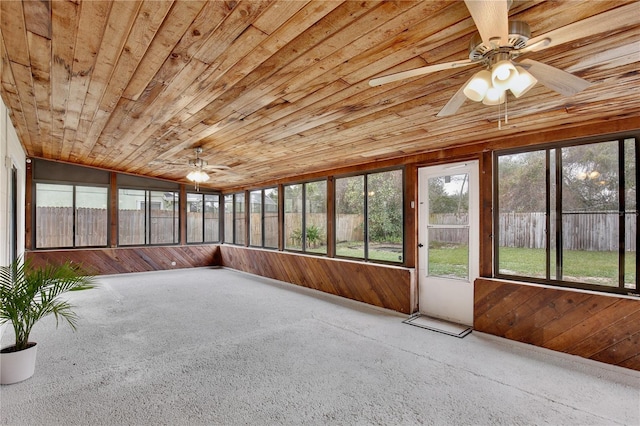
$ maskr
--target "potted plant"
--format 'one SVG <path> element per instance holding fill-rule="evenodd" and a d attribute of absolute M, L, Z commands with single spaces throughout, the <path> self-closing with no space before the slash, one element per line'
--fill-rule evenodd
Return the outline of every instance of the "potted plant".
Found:
<path fill-rule="evenodd" d="M 34 267 L 29 259 L 19 258 L 7 266 L 0 267 L 0 325 L 8 322 L 12 324 L 15 335 L 15 344 L 0 350 L 0 384 L 14 383 L 30 378 L 35 370 L 36 342 L 29 342 L 29 336 L 34 325 L 41 319 L 52 314 L 56 317 L 56 328 L 60 319 L 64 320 L 75 330 L 78 317 L 73 310 L 73 306 L 60 296 L 69 291 L 94 288 L 94 277 L 68 261 L 58 265 L 47 264 L 43 267 Z"/>

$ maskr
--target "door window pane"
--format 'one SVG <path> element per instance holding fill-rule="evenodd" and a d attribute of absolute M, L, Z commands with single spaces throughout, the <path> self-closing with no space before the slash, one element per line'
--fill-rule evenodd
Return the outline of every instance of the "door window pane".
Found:
<path fill-rule="evenodd" d="M 435 177 L 428 179 L 429 209 L 428 226 L 429 230 L 428 267 L 428 275 L 442 277 L 469 280 L 469 177 L 468 173 L 461 173 Z"/>
<path fill-rule="evenodd" d="M 75 247 L 88 246 L 107 246 L 107 241 L 108 217 L 107 213 L 108 195 L 108 189 L 105 187 L 98 187 L 76 186 L 76 212 Z"/>
<path fill-rule="evenodd" d="M 364 221 L 364 205 L 365 201 L 364 190 L 364 175 L 336 179 L 335 183 L 336 235 L 336 255 L 360 258 L 365 258 Z"/>
<path fill-rule="evenodd" d="M 367 175 L 367 224 L 368 246 L 368 259 L 379 260 L 393 262 L 403 262 L 403 175 L 402 170 L 394 170 L 389 172 L 375 173 Z"/>
<path fill-rule="evenodd" d="M 270 188 L 264 190 L 264 203 L 263 207 L 264 221 L 264 246 L 270 248 L 278 248 L 278 188 Z"/>
<path fill-rule="evenodd" d="M 566 280 L 618 287 L 618 258 L 619 247 L 618 238 L 609 238 L 619 235 L 619 207 L 618 186 L 619 180 L 618 141 L 575 146 L 562 149 L 562 276 L 562 280 Z"/>
<path fill-rule="evenodd" d="M 73 247 L 73 186 L 52 184 L 36 183 L 36 248 Z"/>
<path fill-rule="evenodd" d="M 433 276 L 465 280 L 469 279 L 469 227 L 463 227 L 459 228 L 429 228 L 428 270 L 428 275 Z"/>

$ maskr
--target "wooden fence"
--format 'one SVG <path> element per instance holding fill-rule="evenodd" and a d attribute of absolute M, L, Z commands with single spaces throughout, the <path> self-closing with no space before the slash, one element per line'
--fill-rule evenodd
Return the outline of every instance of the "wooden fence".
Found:
<path fill-rule="evenodd" d="M 563 218 L 563 245 L 566 250 L 617 251 L 618 212 L 606 213 L 584 213 L 566 214 Z M 545 248 L 545 213 L 506 213 L 500 215 L 497 233 L 501 247 Z M 36 211 L 36 248 L 74 247 L 74 234 L 73 211 L 72 207 L 38 207 Z M 79 208 L 76 212 L 75 246 L 103 246 L 107 244 L 108 217 L 106 209 Z M 119 233 L 118 244 L 123 245 L 144 244 L 145 216 L 142 210 L 120 210 L 119 215 Z M 171 211 L 153 211 L 149 227 L 153 244 L 172 244 L 178 242 L 178 222 Z M 336 241 L 361 241 L 363 237 L 363 215 L 340 215 L 336 228 Z M 202 240 L 202 213 L 187 213 L 187 242 L 198 242 Z M 634 213 L 625 216 L 625 248 L 629 251 L 636 251 L 637 218 Z M 466 234 L 457 229 L 438 229 L 437 241 L 448 243 L 464 242 Z M 278 233 L 277 215 L 270 215 L 263 221 L 268 246 L 276 246 L 277 242 L 272 240 Z M 289 239 L 295 231 L 301 230 L 301 214 L 287 214 L 285 220 L 285 238 Z M 322 234 L 322 241 L 326 242 L 326 214 L 310 214 L 307 219 L 307 226 L 318 225 Z M 207 241 L 217 241 L 219 229 L 217 220 L 211 216 L 204 223 Z M 460 223 L 461 216 L 438 215 L 431 218 L 432 223 Z M 255 216 L 252 221 L 252 241 L 257 241 L 260 235 L 259 222 Z"/>
<path fill-rule="evenodd" d="M 605 212 L 603 213 L 572 213 L 564 214 L 562 218 L 562 228 L 563 248 L 569 250 L 598 251 L 618 251 L 619 212 Z M 498 227 L 499 243 L 502 247 L 545 248 L 545 213 L 506 213 L 500 215 Z M 637 218 L 635 213 L 625 215 L 625 250 L 630 251 L 636 251 Z"/>

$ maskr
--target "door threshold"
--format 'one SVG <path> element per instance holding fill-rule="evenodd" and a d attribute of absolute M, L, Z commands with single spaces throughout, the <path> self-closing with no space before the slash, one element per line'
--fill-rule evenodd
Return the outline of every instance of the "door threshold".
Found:
<path fill-rule="evenodd" d="M 431 317 L 418 313 L 417 313 L 402 322 L 407 324 L 412 325 L 429 330 L 460 338 L 463 338 L 472 332 L 472 328 L 468 326 L 455 323 L 444 320 Z"/>

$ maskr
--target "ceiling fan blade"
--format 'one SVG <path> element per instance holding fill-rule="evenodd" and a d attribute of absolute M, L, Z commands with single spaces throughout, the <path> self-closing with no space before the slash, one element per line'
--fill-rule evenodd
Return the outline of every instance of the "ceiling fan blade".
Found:
<path fill-rule="evenodd" d="M 463 104 L 467 98 L 463 91 L 466 86 L 473 77 L 473 76 L 467 80 L 450 99 L 444 107 L 438 112 L 437 117 L 442 117 L 454 115 Z"/>
<path fill-rule="evenodd" d="M 564 96 L 571 96 L 587 88 L 590 84 L 589 82 L 572 74 L 554 67 L 530 59 L 526 59 L 519 62 L 522 66 L 536 78 L 540 83 Z"/>
<path fill-rule="evenodd" d="M 229 170 L 230 168 L 229 166 L 221 165 L 207 165 L 203 167 L 204 169 L 216 171 L 217 170 Z"/>
<path fill-rule="evenodd" d="M 540 51 L 547 48 L 559 45 L 586 37 L 609 31 L 613 28 L 620 28 L 632 25 L 637 25 L 638 21 L 638 3 L 632 3 L 573 23 L 533 38 L 528 41 L 527 46 L 519 50 L 519 53 L 525 53 L 531 51 Z"/>
<path fill-rule="evenodd" d="M 406 71 L 388 75 L 372 79 L 369 81 L 369 85 L 373 87 L 389 83 L 438 71 L 466 66 L 474 64 L 476 62 L 466 58 L 465 60 L 436 64 L 418 68 Z"/>
<path fill-rule="evenodd" d="M 490 47 L 492 41 L 500 46 L 507 46 L 508 38 L 508 7 L 509 2 L 506 0 L 465 0 L 465 3 L 472 17 L 485 46 Z"/>

